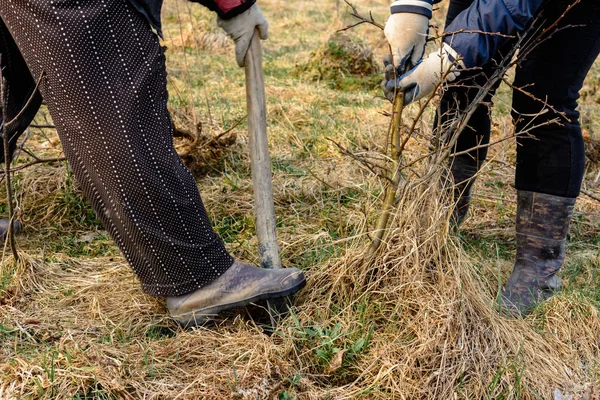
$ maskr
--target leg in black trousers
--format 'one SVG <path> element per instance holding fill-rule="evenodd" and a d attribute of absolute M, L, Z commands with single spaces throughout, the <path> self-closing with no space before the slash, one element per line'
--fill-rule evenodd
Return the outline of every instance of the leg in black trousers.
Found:
<path fill-rule="evenodd" d="M 502 308 L 515 316 L 526 314 L 539 302 L 551 296 L 553 292 L 561 288 L 561 281 L 556 275 L 565 260 L 565 244 L 574 204 L 579 192 L 584 173 L 585 153 L 578 113 L 576 109 L 580 90 L 586 75 L 600 52 L 600 4 L 592 0 L 583 0 L 572 8 L 558 24 L 559 29 L 537 47 L 517 68 L 513 93 L 513 116 L 518 137 L 516 183 L 518 194 L 516 229 L 517 235 L 517 251 L 515 264 L 511 275 L 502 293 Z M 557 21 L 572 2 L 568 0 L 557 0 L 544 4 L 542 17 L 547 27 Z"/>
<path fill-rule="evenodd" d="M 558 24 L 559 30 L 551 34 L 518 65 L 514 82 L 512 115 L 515 123 L 515 131 L 518 135 L 516 185 L 518 197 L 516 230 L 517 234 L 517 251 L 515 265 L 501 296 L 501 305 L 504 311 L 512 315 L 528 314 L 535 306 L 561 287 L 561 280 L 555 275 L 564 263 L 566 238 L 575 201 L 583 178 L 585 155 L 577 108 L 577 100 L 586 75 L 600 52 L 600 4 L 592 0 L 583 0 L 570 10 Z M 465 108 L 490 73 L 490 66 L 484 66 L 481 73 L 465 78 L 461 87 L 452 88 L 445 93 L 440 108 L 442 125 L 453 118 L 453 110 Z M 485 159 L 486 149 L 479 149 L 454 159 L 452 169 L 455 182 L 460 191 L 456 214 L 463 217 L 468 203 L 471 182 L 467 179 L 474 174 L 480 162 Z M 464 151 L 489 142 L 490 126 L 487 104 L 482 104 L 469 121 L 469 128 L 462 133 L 455 150 Z M 573 2 L 572 0 L 545 1 L 541 9 L 541 24 L 544 29 L 555 23 Z M 453 0 L 449 9 L 448 22 L 470 4 L 470 0 Z"/>
<path fill-rule="evenodd" d="M 558 27 L 572 26 L 554 33 L 548 40 L 541 43 L 517 68 L 514 82 L 513 101 L 513 115 L 516 133 L 527 131 L 528 136 L 518 137 L 516 183 L 516 189 L 572 198 L 578 196 L 584 172 L 585 152 L 577 108 L 577 100 L 585 78 L 600 51 L 600 3 L 590 0 L 583 0 L 567 13 Z M 543 17 L 549 24 L 557 20 L 572 1 L 568 0 L 556 0 L 544 6 Z M 553 118 L 559 121 L 552 123 Z"/>

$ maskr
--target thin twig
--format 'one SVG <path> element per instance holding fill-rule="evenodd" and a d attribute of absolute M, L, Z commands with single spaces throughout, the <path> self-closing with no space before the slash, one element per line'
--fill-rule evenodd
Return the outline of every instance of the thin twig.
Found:
<path fill-rule="evenodd" d="M 600 201 L 600 196 L 593 193 L 587 190 L 583 189 L 581 189 L 581 192 L 591 198 L 595 200 Z"/>
<path fill-rule="evenodd" d="M 37 164 L 46 163 L 58 162 L 65 161 L 67 157 L 58 157 L 54 158 L 50 158 L 46 159 L 39 158 L 27 163 L 19 165 L 19 166 L 12 168 L 9 171 L 10 173 L 17 172 Z M 6 176 L 6 170 L 1 173 Z"/>
<path fill-rule="evenodd" d="M 3 138 L 5 166 L 7 199 L 8 203 L 8 216 L 9 221 L 5 239 L 8 240 L 15 262 L 18 261 L 18 254 L 14 238 L 14 201 L 10 176 L 10 158 L 9 139 L 7 133 L 6 112 L 2 112 L 2 123 L 0 127 L 0 133 Z M 0 68 L 0 102 L 3 110 L 6 111 L 5 91 L 6 83 L 4 77 L 2 68 Z M 35 96 L 35 90 L 34 93 L 27 103 Z"/>
<path fill-rule="evenodd" d="M 347 0 L 343 1 L 353 10 L 349 14 L 353 17 L 359 19 L 359 22 L 349 25 L 344 28 L 338 30 L 338 32 L 348 30 L 365 23 L 372 25 L 382 30 L 385 29 L 383 25 L 376 22 L 373 17 L 371 11 L 368 18 L 360 15 L 356 7 Z"/>
<path fill-rule="evenodd" d="M 326 138 L 340 149 L 341 153 L 348 156 L 352 158 L 361 164 L 368 168 L 369 171 L 375 175 L 383 179 L 389 180 L 391 183 L 391 179 L 387 176 L 377 171 L 376 168 L 381 169 L 388 171 L 385 167 L 372 163 L 350 151 L 341 144 L 337 142 L 330 138 Z"/>
<path fill-rule="evenodd" d="M 31 124 L 29 125 L 31 128 L 44 129 L 54 129 L 56 128 L 55 125 L 49 124 Z"/>
<path fill-rule="evenodd" d="M 547 103 L 547 101 L 540 99 L 522 88 L 515 86 L 505 78 L 502 78 L 502 80 L 506 85 L 512 89 L 517 91 L 537 102 L 542 103 L 543 107 L 548 109 L 552 111 L 556 114 L 566 119 L 568 118 L 564 112 L 559 111 L 555 108 Z"/>
<path fill-rule="evenodd" d="M 560 21 L 565 17 L 567 13 L 569 13 L 572 8 L 579 3 L 580 3 L 580 0 L 576 0 L 571 4 L 567 7 L 567 8 L 557 20 L 542 32 L 542 37 L 548 33 L 557 26 Z M 551 33 L 554 34 L 554 32 Z"/>
<path fill-rule="evenodd" d="M 440 35 L 434 37 L 434 40 L 439 39 L 457 34 L 463 34 L 461 33 L 470 34 L 476 34 L 492 36 L 496 36 L 509 39 L 514 39 L 518 36 L 504 34 L 497 32 L 487 32 L 479 30 L 458 29 L 458 30 L 449 32 L 445 32 Z"/>

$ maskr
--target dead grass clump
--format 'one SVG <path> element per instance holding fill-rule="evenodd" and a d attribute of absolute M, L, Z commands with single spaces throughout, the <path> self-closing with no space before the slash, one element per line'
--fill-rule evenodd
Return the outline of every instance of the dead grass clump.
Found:
<path fill-rule="evenodd" d="M 300 69 L 311 74 L 314 80 L 322 80 L 329 81 L 340 87 L 342 83 L 353 76 L 364 77 L 374 74 L 378 72 L 378 66 L 374 59 L 373 52 L 368 44 L 358 37 L 352 34 L 344 32 L 336 32 L 330 36 L 324 45 L 313 53 L 309 62 Z"/>
<path fill-rule="evenodd" d="M 346 254 L 331 263 L 316 263 L 310 272 L 309 286 L 300 294 L 293 314 L 279 323 L 270 337 L 243 314 L 217 325 L 184 332 L 167 319 L 163 302 L 142 294 L 130 268 L 121 257 L 71 258 L 57 254 L 42 263 L 23 256 L 23 265 L 10 287 L 26 287 L 2 306 L 0 358 L 10 362 L 0 362 L 0 379 L 11 376 L 10 385 L 0 386 L 7 397 L 56 398 L 137 398 L 274 399 L 285 393 L 292 399 L 392 399 L 396 398 L 529 399 L 546 398 L 558 387 L 565 393 L 583 393 L 590 371 L 596 368 L 599 351 L 596 331 L 600 331 L 600 319 L 594 306 L 571 296 L 557 296 L 525 321 L 505 318 L 495 311 L 496 276 L 508 272 L 495 270 L 495 265 L 480 265 L 465 255 L 454 236 L 448 234 L 449 208 L 441 200 L 437 185 L 408 183 L 393 218 L 390 234 L 373 258 L 367 259 L 364 243 L 350 246 Z M 35 276 L 37 281 L 27 281 L 27 276 Z"/>
<path fill-rule="evenodd" d="M 20 211 L 19 217 L 23 222 L 26 230 L 35 230 L 45 227 L 50 227 L 54 230 L 95 229 L 101 225 L 88 202 L 85 198 L 78 183 L 74 178 L 66 163 L 67 162 L 50 164 L 41 164 L 20 171 L 17 176 L 19 188 L 18 192 Z"/>
<path fill-rule="evenodd" d="M 38 286 L 38 278 L 37 273 L 40 268 L 40 264 L 23 251 L 18 253 L 19 258 L 16 262 L 5 242 L 0 267 L 0 306 L 9 306 L 16 302 L 21 302 L 28 292 Z"/>
<path fill-rule="evenodd" d="M 341 398 L 347 398 L 372 391 L 372 398 L 466 398 L 470 399 L 489 398 L 524 399 L 545 398 L 556 388 L 574 390 L 576 383 L 585 381 L 590 365 L 595 365 L 600 350 L 595 332 L 600 326 L 600 321 L 594 306 L 575 301 L 566 301 L 561 297 L 554 299 L 535 315 L 525 320 L 505 318 L 496 311 L 495 298 L 500 282 L 494 265 L 479 265 L 465 255 L 448 231 L 448 208 L 441 203 L 435 185 L 421 184 L 406 191 L 400 201 L 387 241 L 372 259 L 366 259 L 363 249 L 355 249 L 334 266 L 314 274 L 313 287 L 305 292 L 305 305 L 301 308 L 302 316 L 307 321 L 319 320 L 324 325 L 343 324 L 342 330 L 350 337 L 358 332 L 366 332 L 369 323 L 373 325 L 367 352 L 356 357 L 355 372 L 332 392 Z M 324 374 L 328 370 L 315 363 L 313 372 Z M 323 385 L 332 384 L 328 378 Z"/>
<path fill-rule="evenodd" d="M 167 319 L 162 302 L 143 294 L 129 267 L 119 256 L 116 260 L 106 258 L 82 259 L 75 263 L 65 257 L 38 265 L 35 272 L 41 279 L 34 292 L 21 293 L 3 307 L 12 311 L 9 317 L 6 313 L 0 321 L 0 358 L 0 384 L 8 398 L 148 398 L 173 399 L 185 393 L 184 398 L 224 399 L 229 398 L 270 398 L 284 380 L 293 373 L 295 367 L 290 347 L 282 344 L 281 339 L 267 336 L 251 321 L 238 317 L 223 325 L 184 332 Z M 16 377 L 12 386 L 4 387 L 4 377 Z M 52 350 L 48 352 L 33 350 L 42 344 Z"/>

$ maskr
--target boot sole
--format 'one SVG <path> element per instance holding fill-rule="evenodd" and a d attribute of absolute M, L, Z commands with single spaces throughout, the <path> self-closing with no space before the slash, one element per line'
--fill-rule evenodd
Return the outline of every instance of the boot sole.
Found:
<path fill-rule="evenodd" d="M 306 279 L 304 279 L 296 285 L 282 291 L 264 293 L 235 302 L 221 304 L 196 310 L 175 316 L 170 317 L 183 328 L 188 328 L 202 325 L 218 316 L 218 314 L 224 311 L 244 307 L 263 300 L 280 299 L 291 295 L 302 289 L 306 284 Z"/>

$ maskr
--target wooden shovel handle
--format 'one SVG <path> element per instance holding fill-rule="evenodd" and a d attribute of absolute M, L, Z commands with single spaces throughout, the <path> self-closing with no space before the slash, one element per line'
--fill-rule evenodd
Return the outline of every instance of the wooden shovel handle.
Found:
<path fill-rule="evenodd" d="M 254 208 L 254 217 L 258 242 L 258 250 L 261 266 L 265 268 L 282 268 L 276 234 L 276 221 L 274 209 L 271 163 L 269 154 L 266 121 L 266 104 L 262 63 L 262 51 L 258 31 L 255 31 L 245 58 L 245 67 L 248 119 L 248 127 L 252 178 L 255 207 Z"/>

